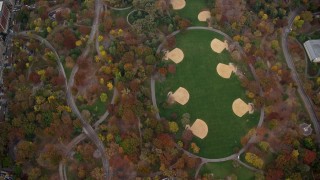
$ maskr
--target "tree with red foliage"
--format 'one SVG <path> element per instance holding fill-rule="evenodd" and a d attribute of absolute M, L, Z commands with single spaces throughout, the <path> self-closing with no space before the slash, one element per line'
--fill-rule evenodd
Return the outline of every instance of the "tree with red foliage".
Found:
<path fill-rule="evenodd" d="M 165 147 L 172 148 L 174 146 L 174 142 L 171 136 L 168 134 L 162 133 L 164 134 L 159 134 L 155 140 L 155 146 L 158 148 L 167 148 Z"/>
<path fill-rule="evenodd" d="M 190 157 L 185 154 L 183 156 L 184 160 L 185 158 L 186 165 L 189 169 L 193 169 L 196 168 L 196 167 L 199 163 L 201 160 L 198 158 L 196 158 Z"/>
<path fill-rule="evenodd" d="M 106 19 L 103 24 L 104 24 L 104 28 L 106 32 L 110 31 L 112 28 L 113 23 L 113 19 L 110 17 L 106 18 Z"/>
<path fill-rule="evenodd" d="M 115 105 L 113 104 L 109 104 L 107 107 L 107 109 L 110 115 L 113 115 L 115 112 Z"/>
<path fill-rule="evenodd" d="M 64 45 L 63 44 L 64 38 L 62 34 L 60 33 L 55 33 L 54 35 L 54 39 L 53 37 L 55 43 L 56 43 L 60 46 Z"/>
<path fill-rule="evenodd" d="M 278 169 L 269 169 L 266 174 L 266 180 L 278 180 L 283 178 L 284 174 L 282 170 Z"/>
<path fill-rule="evenodd" d="M 82 70 L 78 70 L 76 74 L 74 80 L 75 78 L 75 85 L 78 86 L 84 86 L 85 84 L 86 74 L 87 74 L 86 72 Z"/>
<path fill-rule="evenodd" d="M 189 147 L 189 145 L 193 137 L 193 134 L 191 130 L 187 129 L 183 132 L 182 136 L 182 140 L 184 145 L 184 149 L 188 149 Z"/>
<path fill-rule="evenodd" d="M 140 80 L 138 79 L 134 79 L 134 80 L 130 82 L 130 89 L 134 92 L 135 92 L 139 91 L 140 87 L 139 84 L 140 86 Z"/>
<path fill-rule="evenodd" d="M 166 49 L 173 49 L 176 45 L 176 40 L 175 36 L 174 36 L 167 38 L 167 40 L 165 46 Z"/>
<path fill-rule="evenodd" d="M 115 23 L 117 28 L 119 28 L 124 29 L 127 25 L 126 19 L 124 18 L 119 18 L 117 19 L 116 19 Z"/>
<path fill-rule="evenodd" d="M 86 26 L 79 26 L 79 28 L 78 29 L 81 34 L 85 35 L 89 34 L 91 30 L 90 27 Z"/>
<path fill-rule="evenodd" d="M 160 67 L 158 71 L 161 75 L 166 76 L 167 72 L 167 69 L 163 67 L 161 67 L 161 69 Z"/>
<path fill-rule="evenodd" d="M 62 22 L 64 19 L 62 12 L 63 11 L 59 11 L 55 14 L 57 15 L 55 16 L 57 21 L 60 22 Z"/>
<path fill-rule="evenodd" d="M 304 155 L 303 162 L 308 165 L 309 165 L 315 160 L 317 155 L 316 152 L 306 149 Z"/>
<path fill-rule="evenodd" d="M 31 72 L 29 76 L 29 80 L 34 84 L 37 84 L 41 82 L 41 80 L 39 79 L 41 79 L 40 75 L 39 75 L 35 72 Z"/>
<path fill-rule="evenodd" d="M 137 122 L 136 121 L 137 119 L 135 114 L 132 108 L 130 107 L 128 108 L 124 108 L 123 111 L 122 118 L 125 122 L 129 124 L 133 124 Z"/>
<path fill-rule="evenodd" d="M 80 69 L 87 69 L 89 66 L 89 59 L 83 56 L 79 56 L 77 60 L 77 63 Z"/>
<path fill-rule="evenodd" d="M 129 158 L 123 158 L 119 156 L 112 156 L 110 159 L 110 166 L 112 167 L 113 171 L 113 178 L 116 179 L 134 179 L 135 174 L 132 166 L 131 165 L 129 160 L 127 159 Z"/>
<path fill-rule="evenodd" d="M 172 74 L 175 74 L 176 70 L 176 65 L 174 64 L 169 64 L 168 67 L 168 72 Z"/>
<path fill-rule="evenodd" d="M 183 30 L 184 29 L 185 29 L 191 25 L 190 21 L 185 19 L 182 19 L 178 21 L 178 24 L 179 28 Z"/>
<path fill-rule="evenodd" d="M 56 86 L 60 86 L 64 84 L 65 80 L 63 76 L 64 75 L 58 75 L 60 76 L 56 76 L 52 78 L 51 83 Z"/>
<path fill-rule="evenodd" d="M 42 7 L 38 7 L 38 12 L 42 20 L 44 20 L 48 18 L 48 6 L 40 6 Z"/>
<path fill-rule="evenodd" d="M 63 44 L 67 49 L 72 49 L 76 47 L 75 43 L 77 40 L 75 36 L 71 30 L 69 29 L 65 29 L 63 32 L 64 39 Z"/>

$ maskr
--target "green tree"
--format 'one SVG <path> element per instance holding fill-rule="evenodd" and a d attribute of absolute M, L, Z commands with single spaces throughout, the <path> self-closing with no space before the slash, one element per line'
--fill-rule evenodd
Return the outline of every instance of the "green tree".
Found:
<path fill-rule="evenodd" d="M 183 129 L 186 125 L 190 124 L 190 114 L 188 113 L 184 113 L 182 116 L 181 122 Z"/>
<path fill-rule="evenodd" d="M 153 55 L 148 55 L 147 57 L 146 55 L 145 61 L 146 63 L 151 65 L 155 63 L 156 61 L 156 57 Z"/>
<path fill-rule="evenodd" d="M 125 153 L 130 155 L 133 154 L 137 153 L 139 150 L 139 148 L 138 148 L 140 144 L 140 142 L 138 138 L 130 137 L 129 137 L 125 139 L 124 138 L 123 142 L 120 143 L 120 145 L 123 149 Z"/>
<path fill-rule="evenodd" d="M 312 12 L 308 11 L 302 11 L 301 13 L 301 17 L 304 21 L 308 22 L 312 22 L 313 20 L 313 16 Z"/>

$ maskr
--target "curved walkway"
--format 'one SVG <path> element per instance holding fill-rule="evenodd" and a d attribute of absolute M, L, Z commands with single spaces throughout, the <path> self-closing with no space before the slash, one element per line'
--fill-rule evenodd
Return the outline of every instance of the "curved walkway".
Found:
<path fill-rule="evenodd" d="M 106 171 L 106 177 L 110 177 L 109 170 L 109 163 L 105 154 L 105 149 L 102 143 L 93 129 L 88 123 L 82 116 L 77 107 L 75 104 L 71 91 L 69 87 L 64 69 L 62 64 L 60 60 L 60 58 L 55 49 L 47 40 L 35 34 L 31 34 L 31 32 L 27 32 L 25 31 L 17 34 L 16 36 L 21 36 L 27 38 L 32 38 L 38 40 L 50 49 L 51 49 L 54 54 L 58 64 L 59 70 L 62 74 L 65 80 L 64 82 L 66 90 L 67 102 L 69 106 L 70 106 L 72 110 L 77 116 L 80 120 L 82 124 L 84 130 L 92 141 L 95 143 L 99 150 L 102 155 L 102 161 L 104 168 Z"/>
<path fill-rule="evenodd" d="M 103 167 L 105 171 L 105 175 L 106 179 L 111 179 L 112 176 L 110 172 L 109 162 L 106 156 L 105 152 L 105 148 L 103 144 L 100 139 L 99 139 L 97 134 L 90 124 L 83 118 L 80 112 L 75 103 L 73 95 L 70 89 L 71 89 L 70 83 L 71 84 L 73 84 L 74 80 L 74 76 L 78 69 L 78 67 L 76 64 L 72 70 L 69 80 L 69 82 L 67 85 L 67 94 L 69 105 L 80 120 L 82 124 L 84 132 L 96 145 L 99 151 L 100 151 Z M 101 1 L 99 0 L 95 0 L 95 15 L 90 34 L 89 38 L 86 45 L 85 49 L 81 55 L 82 57 L 86 57 L 90 49 L 90 45 L 92 44 L 97 32 L 99 23 L 99 17 L 101 9 Z"/>
<path fill-rule="evenodd" d="M 260 173 L 264 172 L 260 170 L 248 165 L 240 160 L 240 155 L 245 152 L 250 145 L 256 141 L 256 136 L 252 136 L 249 140 L 248 142 L 239 152 L 223 158 L 217 158 L 211 159 L 198 156 L 176 145 L 177 148 L 183 151 L 189 156 L 194 158 L 198 158 L 201 159 L 201 163 L 196 170 L 195 177 L 196 179 L 197 177 L 199 172 L 202 166 L 207 163 L 218 162 L 222 162 L 230 160 L 235 160 L 237 161 L 244 166 L 249 169 Z M 217 29 L 216 29 L 209 27 L 193 26 L 195 27 L 189 27 L 185 29 L 188 30 L 208 30 L 222 35 L 229 41 L 233 41 L 231 37 L 230 37 L 225 33 Z M 153 106 L 157 109 L 158 109 L 157 102 L 156 104 L 155 85 L 155 80 L 153 76 L 152 76 L 150 81 L 151 83 L 151 90 L 152 100 Z M 259 121 L 257 127 L 261 127 L 263 123 L 264 119 L 264 107 L 262 107 L 260 111 L 260 116 Z M 252 65 L 251 64 L 250 69 L 254 77 L 257 82 L 260 82 L 258 78 L 255 73 L 255 71 Z M 177 30 L 166 37 L 167 38 L 173 37 L 174 36 L 181 32 L 181 30 Z M 164 40 L 158 47 L 156 52 L 159 54 L 165 42 Z M 239 45 L 237 46 L 242 55 L 246 55 L 245 54 L 242 48 Z M 156 113 L 156 118 L 159 119 L 161 118 L 159 114 L 159 112 Z M 260 89 L 260 94 L 264 93 L 263 92 L 261 88 Z"/>
<path fill-rule="evenodd" d="M 320 128 L 318 122 L 318 118 L 317 118 L 315 110 L 313 108 L 313 104 L 312 102 L 304 90 L 302 81 L 300 79 L 295 67 L 291 56 L 288 50 L 288 45 L 287 38 L 288 40 L 288 35 L 293 24 L 294 19 L 302 9 L 297 9 L 290 13 L 287 27 L 284 28 L 282 32 L 281 43 L 282 48 L 285 59 L 287 64 L 291 71 L 292 77 L 298 87 L 297 90 L 301 98 L 313 125 L 316 135 L 316 139 L 320 147 Z"/>

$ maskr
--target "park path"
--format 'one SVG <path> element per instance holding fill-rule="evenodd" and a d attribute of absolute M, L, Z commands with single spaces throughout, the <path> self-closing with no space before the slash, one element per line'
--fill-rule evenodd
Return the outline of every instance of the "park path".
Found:
<path fill-rule="evenodd" d="M 66 91 L 67 103 L 80 120 L 82 124 L 83 130 L 87 135 L 96 145 L 101 154 L 101 157 L 104 168 L 106 171 L 106 177 L 109 177 L 109 165 L 108 161 L 104 152 L 105 152 L 104 147 L 102 143 L 93 129 L 89 124 L 82 116 L 77 107 L 72 96 L 71 90 L 67 81 L 66 75 L 62 64 L 60 60 L 60 58 L 54 47 L 52 46 L 50 42 L 38 35 L 34 34 L 31 32 L 24 31 L 19 33 L 15 36 L 22 36 L 22 37 L 35 39 L 39 41 L 44 44 L 44 45 L 50 49 L 51 49 L 55 56 L 57 63 L 58 63 L 59 71 L 63 76 L 65 81 L 64 82 Z M 63 179 L 63 174 L 62 177 Z"/>
<path fill-rule="evenodd" d="M 317 116 L 315 111 L 313 107 L 313 104 L 311 100 L 304 90 L 302 81 L 301 81 L 294 65 L 293 60 L 289 52 L 288 47 L 288 36 L 292 28 L 294 19 L 302 9 L 301 7 L 300 9 L 296 9 L 289 14 L 288 22 L 287 26 L 283 28 L 281 40 L 281 44 L 286 63 L 291 71 L 292 77 L 294 81 L 297 86 L 297 90 L 301 98 L 313 125 L 314 130 L 316 134 L 316 140 L 320 147 L 320 129 Z"/>
<path fill-rule="evenodd" d="M 95 143 L 101 155 L 102 162 L 104 171 L 105 171 L 105 178 L 107 179 L 111 179 L 112 175 L 110 171 L 109 162 L 106 155 L 104 146 L 97 134 L 90 124 L 83 118 L 76 105 L 74 99 L 74 97 L 70 89 L 72 86 L 74 82 L 74 77 L 78 69 L 78 65 L 76 64 L 72 70 L 69 80 L 68 87 L 69 91 L 67 91 L 68 100 L 71 102 L 71 107 L 74 113 L 75 113 L 82 123 L 83 129 L 85 134 L 87 134 L 90 139 Z M 85 49 L 81 55 L 79 56 L 85 57 L 89 54 L 90 47 L 93 43 L 93 41 L 97 32 L 99 23 L 99 17 L 101 10 L 101 1 L 99 0 L 95 0 L 95 15 L 90 34 L 89 38 L 86 45 Z M 61 178 L 61 173 L 60 176 Z"/>

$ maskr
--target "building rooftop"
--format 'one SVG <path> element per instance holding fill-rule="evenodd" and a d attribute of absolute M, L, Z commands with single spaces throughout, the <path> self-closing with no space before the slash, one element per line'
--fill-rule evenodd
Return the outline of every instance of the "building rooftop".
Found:
<path fill-rule="evenodd" d="M 0 1 L 0 11 L 2 11 L 4 3 L 3 1 Z"/>
<path fill-rule="evenodd" d="M 309 57 L 311 61 L 316 62 L 320 62 L 320 39 L 318 40 L 309 40 L 304 43 L 304 46 Z"/>

